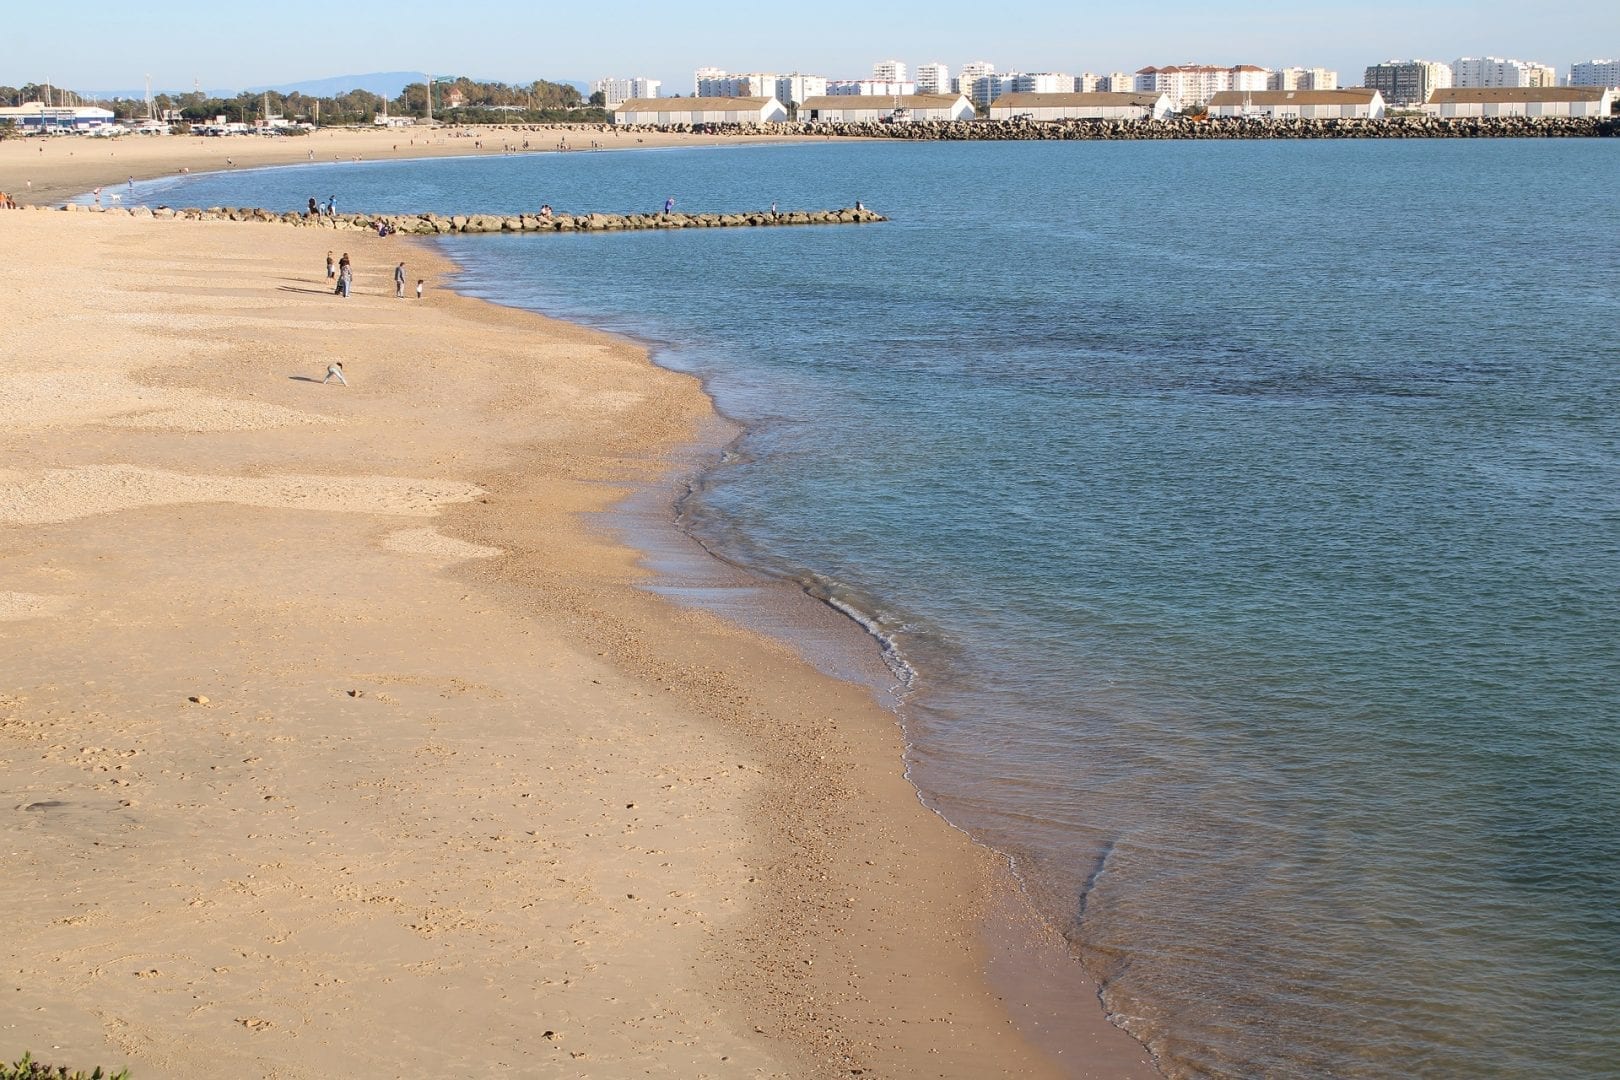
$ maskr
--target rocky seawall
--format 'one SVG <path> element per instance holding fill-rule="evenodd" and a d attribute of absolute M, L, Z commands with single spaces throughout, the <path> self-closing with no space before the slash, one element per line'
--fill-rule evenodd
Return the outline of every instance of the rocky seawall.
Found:
<path fill-rule="evenodd" d="M 68 204 L 60 210 L 172 219 L 254 221 L 280 223 L 302 227 L 378 232 L 379 223 L 395 234 L 414 235 L 521 232 L 546 233 L 740 227 L 780 227 L 802 225 L 862 224 L 887 221 L 887 217 L 864 208 L 844 208 L 830 210 L 688 214 L 680 213 L 626 214 L 596 213 L 579 215 L 495 214 L 448 215 L 350 214 L 327 217 L 292 211 L 280 212 L 256 208 L 105 208 Z"/>
<path fill-rule="evenodd" d="M 1035 121 L 1025 120 L 992 121 L 986 120 L 839 123 L 829 122 L 728 126 L 722 130 L 740 134 L 833 136 L 872 139 L 987 141 L 1049 140 L 1165 140 L 1169 139 L 1222 140 L 1372 138 L 1552 138 L 1620 136 L 1620 118 L 1533 118 L 1515 117 L 1442 120 L 1426 117 L 1402 117 L 1377 120 L 1240 119 L 1102 120 Z M 706 125 L 678 125 L 653 130 L 684 132 L 708 130 Z"/>

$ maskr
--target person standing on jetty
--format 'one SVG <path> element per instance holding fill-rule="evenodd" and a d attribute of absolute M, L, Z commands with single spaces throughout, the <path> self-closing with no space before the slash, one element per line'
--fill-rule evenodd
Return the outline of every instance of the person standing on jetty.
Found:
<path fill-rule="evenodd" d="M 308 200 L 308 216 L 313 219 L 319 217 L 320 213 L 317 201 L 315 197 L 311 196 Z"/>
<path fill-rule="evenodd" d="M 342 370 L 343 366 L 340 360 L 329 364 L 326 372 L 326 376 L 322 381 L 322 385 L 329 383 L 334 377 L 347 389 L 347 383 Z"/>
<path fill-rule="evenodd" d="M 394 273 L 394 280 L 396 287 L 396 298 L 404 298 L 406 280 L 405 265 L 402 260 L 396 266 Z"/>
<path fill-rule="evenodd" d="M 327 217 L 335 218 L 335 195 L 331 195 L 326 203 L 325 212 Z"/>
<path fill-rule="evenodd" d="M 664 206 L 664 212 L 666 215 L 672 213 L 675 205 L 675 201 L 672 196 L 666 198 Z"/>

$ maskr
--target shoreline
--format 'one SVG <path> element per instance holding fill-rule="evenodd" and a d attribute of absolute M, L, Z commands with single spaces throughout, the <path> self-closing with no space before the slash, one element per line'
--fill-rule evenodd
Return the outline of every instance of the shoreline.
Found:
<path fill-rule="evenodd" d="M 702 377 L 659 361 L 660 342 L 587 322 L 577 324 L 641 348 L 653 367 L 699 382 L 713 417 L 705 435 L 683 446 L 670 473 L 629 495 L 604 513 L 613 534 L 634 551 L 653 577 L 638 586 L 676 604 L 706 612 L 785 645 L 826 677 L 865 690 L 894 727 L 895 755 L 911 797 L 941 824 L 990 857 L 991 888 L 976 921 L 981 960 L 978 974 L 1012 1013 L 1020 1035 L 1058 1064 L 1063 1075 L 1077 1077 L 1160 1077 L 1146 1048 L 1110 1020 L 1098 983 L 1061 931 L 1038 912 L 1012 857 L 977 839 L 945 813 L 912 778 L 911 736 L 903 708 L 918 673 L 899 647 L 864 610 L 837 597 L 813 580 L 763 569 L 723 552 L 689 524 L 685 509 L 726 452 L 748 432 L 748 422 L 722 409 Z M 511 305 L 500 305 L 558 320 L 558 314 Z M 1098 1069 L 1092 1059 L 1101 1047 L 1104 1066 Z"/>
<path fill-rule="evenodd" d="M 301 137 L 232 136 L 228 137 L 126 135 L 113 140 L 87 137 L 17 138 L 0 141 L 0 191 L 8 192 L 22 205 L 57 205 L 100 186 L 112 196 L 129 177 L 139 181 L 176 177 L 183 168 L 195 173 L 282 166 L 443 157 L 501 157 L 509 153 L 538 154 L 593 152 L 588 145 L 593 135 L 606 151 L 817 141 L 825 137 L 771 133 L 732 134 L 581 132 L 566 125 L 537 125 L 538 130 L 506 127 L 447 127 L 435 129 L 323 129 Z M 552 135 L 585 135 L 587 145 L 560 151 L 549 143 Z M 546 140 L 548 145 L 510 151 L 502 150 L 501 138 Z"/>
<path fill-rule="evenodd" d="M 577 519 L 605 497 L 602 485 L 622 485 L 628 475 L 649 475 L 659 466 L 633 447 L 647 444 L 632 437 L 633 432 L 639 432 L 640 425 L 621 429 L 623 407 L 643 416 L 644 410 L 622 404 L 622 395 L 646 376 L 634 376 L 633 369 L 644 369 L 645 355 L 636 361 L 623 343 L 604 343 L 604 336 L 437 290 L 429 306 L 443 308 L 445 315 L 470 320 L 470 324 L 494 329 L 524 326 L 554 346 L 558 337 L 573 343 L 568 347 L 608 351 L 630 381 L 625 391 L 609 391 L 600 402 L 607 410 L 592 409 L 594 423 L 605 423 L 611 447 L 622 447 L 603 459 L 599 453 L 594 468 L 559 481 L 554 477 L 559 448 L 568 446 L 555 441 L 565 433 L 545 430 L 548 425 L 558 425 L 558 420 L 529 420 L 536 392 L 556 401 L 556 389 L 540 384 L 532 373 L 504 374 L 505 366 L 492 361 L 518 345 L 493 344 L 498 338 L 490 338 L 491 356 L 450 347 L 447 341 L 421 376 L 436 395 L 446 395 L 471 422 L 477 402 L 462 400 L 466 393 L 487 393 L 487 401 L 501 407 L 486 429 L 493 435 L 508 432 L 508 436 L 461 445 L 443 440 L 428 445 L 395 446 L 387 417 L 392 409 L 402 421 L 411 417 L 415 377 L 386 376 L 377 390 L 385 391 L 389 400 L 379 401 L 362 396 L 320 400 L 328 407 L 365 410 L 358 419 L 361 429 L 345 431 L 343 421 L 309 421 L 302 417 L 290 418 L 282 410 L 300 411 L 302 407 L 275 400 L 253 400 L 266 397 L 302 401 L 287 395 L 303 392 L 295 375 L 289 385 L 264 384 L 244 398 L 228 393 L 223 398 L 214 397 L 203 413 L 217 418 L 198 426 L 198 421 L 183 405 L 153 411 L 135 394 L 136 416 L 147 416 L 153 420 L 129 429 L 105 426 L 118 415 L 91 419 L 89 430 L 99 432 L 91 447 L 57 441 L 58 451 L 34 442 L 27 454 L 17 454 L 17 466 L 6 474 L 25 502 L 58 483 L 61 473 L 49 470 L 65 468 L 76 476 L 75 470 L 96 469 L 97 456 L 127 442 L 128 448 L 183 471 L 185 466 L 195 467 L 194 449 L 199 436 L 204 444 L 221 444 L 214 435 L 228 436 L 222 445 L 236 448 L 211 464 L 224 469 L 222 477 L 207 481 L 211 488 L 235 489 L 230 473 L 249 468 L 250 474 L 266 468 L 262 458 L 305 460 L 321 471 L 332 464 L 362 460 L 387 446 L 389 453 L 431 467 L 419 471 L 449 473 L 429 487 L 450 483 L 457 473 L 469 473 L 483 495 L 450 500 L 437 506 L 444 527 L 438 534 L 474 548 L 446 547 L 443 540 L 415 535 L 395 543 L 438 561 L 432 580 L 464 593 L 470 584 L 480 597 L 465 614 L 502 624 L 497 638 L 513 645 L 537 633 L 531 621 L 534 611 L 549 612 L 539 627 L 553 643 L 548 651 L 533 654 L 538 663 L 556 667 L 559 650 L 570 659 L 561 666 L 577 673 L 600 670 L 600 663 L 580 651 L 581 644 L 612 660 L 613 679 L 571 679 L 580 694 L 608 693 L 590 687 L 611 684 L 613 696 L 622 702 L 622 716 L 630 711 L 653 709 L 655 729 L 663 724 L 680 727 L 696 740 L 687 746 L 701 749 L 704 741 L 720 739 L 722 742 L 749 741 L 754 749 L 742 780 L 745 791 L 731 791 L 727 797 L 760 799 L 770 822 L 763 839 L 758 835 L 749 842 L 749 851 L 759 850 L 746 864 L 771 871 L 762 877 L 779 889 L 778 917 L 788 925 L 772 924 L 767 934 L 756 925 L 748 930 L 726 924 L 725 908 L 735 900 L 719 900 L 712 884 L 694 895 L 711 897 L 707 902 L 689 899 L 700 907 L 692 917 L 724 945 L 708 947 L 731 957 L 738 968 L 719 975 L 701 976 L 704 994 L 721 996 L 733 1002 L 732 1020 L 723 1025 L 742 1034 L 734 1039 L 734 1050 L 754 1055 L 756 1062 L 797 1060 L 805 1069 L 789 1068 L 790 1075 L 818 1074 L 821 1071 L 838 1071 L 849 1059 L 883 1064 L 892 1074 L 917 1070 L 919 1065 L 928 1066 L 928 1059 L 920 1056 L 930 1046 L 948 1049 L 959 1075 L 994 1075 L 997 1071 L 1018 1075 L 1039 1074 L 1038 1058 L 1012 1040 L 995 1016 L 994 1000 L 977 988 L 980 946 L 964 947 L 977 938 L 971 919 L 974 897 L 983 897 L 989 887 L 985 852 L 973 853 L 970 841 L 952 831 L 916 802 L 915 794 L 899 773 L 898 756 L 881 750 L 885 744 L 893 750 L 897 741 L 887 714 L 875 725 L 863 689 L 836 685 L 784 658 L 782 648 L 720 623 L 688 613 L 661 612 L 657 598 L 633 595 L 623 587 L 643 577 L 634 566 L 634 553 L 592 539 L 592 531 Z M 172 511 L 172 518 L 154 517 L 138 508 L 120 511 L 120 522 L 133 515 L 137 526 L 125 530 L 114 558 L 124 562 L 145 560 L 142 552 L 163 555 L 171 546 L 163 538 L 176 516 L 199 528 L 229 533 L 239 546 L 224 551 L 187 549 L 186 564 L 202 583 L 189 586 L 197 594 L 198 605 L 182 609 L 198 613 L 191 621 L 154 635 L 148 651 L 164 642 L 187 645 L 201 652 L 222 668 L 240 670 L 236 678 L 255 690 L 260 707 L 273 699 L 285 708 L 271 710 L 266 723 L 281 724 L 294 741 L 320 740 L 318 729 L 275 718 L 330 711 L 330 690 L 304 685 L 296 675 L 275 672 L 297 672 L 283 664 L 268 672 L 210 645 L 205 629 L 221 605 L 233 609 L 234 595 L 214 595 L 207 588 L 207 582 L 221 576 L 239 590 L 254 593 L 263 585 L 257 575 L 274 568 L 289 570 L 298 565 L 295 579 L 306 572 L 301 557 L 294 563 L 287 562 L 295 553 L 260 549 L 274 540 L 278 546 L 294 535 L 348 535 L 338 549 L 364 566 L 366 581 L 407 581 L 416 589 L 425 588 L 418 567 L 399 568 L 392 548 L 379 548 L 375 525 L 351 510 L 297 511 L 297 521 L 264 495 L 228 497 L 226 506 L 211 501 L 200 508 Z M 273 290 L 232 267 L 230 252 L 241 246 L 239 227 L 228 223 L 188 223 L 183 226 L 98 215 L 80 218 L 78 224 L 64 225 L 61 222 L 70 221 L 79 215 L 13 215 L 0 219 L 0 228 L 36 243 L 61 241 L 84 249 L 81 270 L 96 270 L 95 267 L 116 270 L 116 281 L 123 281 L 129 269 L 145 269 L 170 282 L 152 303 L 185 305 L 222 286 L 251 299 L 253 309 L 268 320 L 285 318 L 278 304 L 337 304 L 323 296 L 319 301 L 297 299 L 297 292 L 324 292 L 317 275 L 300 275 L 286 262 L 299 246 L 324 245 L 324 238 L 300 238 L 289 233 L 286 238 L 264 239 L 256 232 L 253 259 L 277 261 L 288 284 Z M 110 1038 L 109 1021 L 83 1016 L 50 1026 L 51 1035 L 40 1034 L 25 1040 L 40 1048 L 63 1044 L 62 1029 L 79 1033 L 70 1043 L 84 1060 L 105 1060 L 110 1052 L 121 1051 L 140 1061 L 182 1061 L 188 1053 L 201 1052 L 205 1046 L 222 1055 L 219 1060 L 261 1061 L 251 1047 L 210 1043 L 216 1033 L 187 1031 L 183 1037 L 166 1028 L 164 1019 L 177 1020 L 178 1014 L 167 1011 L 170 996 L 163 993 L 166 969 L 152 966 L 152 977 L 138 985 L 157 999 L 145 998 L 119 986 L 120 995 L 108 995 L 129 1004 L 121 1009 L 117 1001 L 99 1002 L 111 1007 L 124 1032 L 116 1040 L 99 1042 Z M 102 588 L 56 596 L 22 591 L 7 594 L 18 618 L 33 631 L 28 639 L 28 657 L 39 670 L 59 670 L 70 655 L 86 655 L 86 636 L 112 635 L 126 652 L 131 644 L 122 636 L 123 628 L 100 620 L 89 626 L 58 626 L 49 622 L 51 610 L 73 606 L 77 598 L 124 596 L 133 611 L 151 611 L 168 579 L 166 567 L 147 566 L 144 573 L 108 578 Z M 169 957 L 163 963 L 189 966 L 181 952 L 198 952 L 212 939 L 206 919 L 192 921 L 186 944 L 168 939 L 175 916 L 153 921 L 132 910 L 127 903 L 110 905 L 99 912 L 98 922 L 75 924 L 116 928 L 121 942 L 146 942 L 145 953 Z M 84 824 L 70 819 L 61 826 L 48 825 L 55 804 L 74 805 L 71 799 L 34 798 L 37 793 L 76 793 L 82 801 L 105 800 L 100 782 L 95 777 L 79 778 L 72 770 L 63 773 L 65 762 L 49 754 L 24 769 L 21 765 L 13 771 L 29 787 L 27 806 L 40 807 L 28 824 L 39 823 L 40 840 L 46 832 L 60 828 L 72 840 L 72 830 Z M 29 526 L 14 514 L 6 529 L 14 550 L 47 559 L 22 577 L 38 577 L 51 562 L 95 567 L 70 555 L 74 550 L 95 549 L 104 532 L 96 518 L 77 517 L 45 528 L 50 535 L 43 549 L 29 542 Z M 55 739 L 59 728 L 73 728 L 73 717 L 80 710 L 73 705 L 79 692 L 33 686 L 34 691 L 8 703 L 22 731 L 50 732 Z M 153 836 L 140 837 L 144 829 L 166 834 L 179 822 L 168 809 L 178 781 L 161 779 L 169 774 L 133 776 L 123 782 L 143 788 L 143 798 L 131 801 L 124 811 L 111 811 L 129 816 L 137 805 L 152 805 L 138 816 L 161 819 L 157 825 L 125 820 L 132 839 L 124 838 L 133 848 L 150 847 Z M 161 399 L 164 385 L 201 384 L 241 393 L 212 356 L 200 363 L 179 361 L 160 352 L 130 369 L 136 373 L 153 369 L 164 373 L 149 389 Z M 236 1030 L 241 1038 L 276 1036 L 276 1054 L 291 1053 L 284 1033 L 314 1035 L 312 1042 L 336 1039 L 343 1028 L 313 1022 L 310 1017 L 245 1015 L 227 1023 L 227 1030 Z M 87 978 L 106 994 L 106 977 L 68 963 L 62 972 L 35 968 L 29 994 L 46 1014 L 59 1014 L 84 988 L 80 981 Z M 260 344 L 238 327 L 209 324 L 246 359 L 260 358 L 266 345 L 279 357 L 290 338 L 313 345 L 334 331 L 331 311 L 321 311 L 318 331 L 285 327 Z M 443 623 L 442 618 L 424 618 L 439 633 L 432 637 L 437 655 L 453 655 L 467 665 L 489 668 L 504 680 L 518 676 L 496 659 L 485 655 L 489 638 L 466 641 L 468 631 Z M 408 702 L 402 687 L 419 685 L 420 675 L 370 676 L 370 688 L 348 696 L 351 703 L 361 700 L 360 695 L 416 713 L 412 721 L 425 733 L 442 727 L 430 709 L 432 702 Z M 98 951 L 93 941 L 64 951 L 59 935 L 76 931 L 50 931 L 27 920 L 12 948 L 42 958 L 29 950 L 54 948 L 57 956 L 88 958 Z M 312 776 L 352 777 L 354 768 L 342 760 L 297 761 L 285 758 L 278 767 L 254 765 L 256 771 L 271 770 L 277 782 L 296 785 L 306 769 Z M 264 848 L 267 843 L 276 857 L 263 866 L 309 866 L 297 847 L 264 834 L 244 833 L 230 827 L 229 817 L 216 823 L 244 849 Z M 30 846 L 28 858 L 37 860 L 38 878 L 44 885 L 70 885 L 84 869 L 54 858 L 53 845 Z M 284 634 L 300 638 L 304 650 L 298 650 L 297 655 L 306 655 L 306 649 L 347 649 L 344 637 L 334 638 L 319 619 L 293 618 Z M 147 732 L 136 751 L 141 754 L 166 754 L 176 763 L 198 750 L 161 723 Z M 549 552 L 535 550 L 538 537 L 544 535 L 551 541 L 570 536 L 576 561 L 572 571 L 562 575 L 548 562 Z M 813 831 L 798 823 L 806 806 L 843 806 L 846 815 L 843 826 Z M 406 318 L 412 302 L 390 309 L 391 301 L 376 298 L 377 281 L 361 279 L 362 296 L 369 290 L 374 295 L 370 303 L 337 310 Z M 273 921 L 285 921 L 289 905 L 272 904 L 257 911 L 234 907 L 236 932 L 258 925 L 269 915 Z M 775 1015 L 774 1029 L 747 1036 L 737 1014 L 744 1009 L 757 1010 L 761 1002 Z M 865 1027 L 853 1035 L 828 1031 L 824 1008 L 840 1016 L 865 1015 Z M 577 919 L 624 919 L 625 913 L 613 909 L 623 904 L 575 904 Z M 506 733 L 500 745 L 511 746 L 533 737 L 532 724 L 521 731 L 486 715 L 485 707 L 472 711 Z M 713 659 L 741 651 L 755 657 L 741 678 Z M 421 347 L 425 341 L 442 340 L 446 328 L 421 326 L 406 331 L 413 347 Z M 257 992 L 277 985 L 274 955 L 246 960 L 265 969 Z M 867 720 L 844 719 L 835 740 L 841 747 L 825 743 L 827 721 L 812 719 L 811 712 Z M 546 447 L 545 452 L 532 461 L 509 440 L 511 435 L 539 425 L 521 444 Z M 230 890 L 224 885 L 204 890 L 197 900 L 230 909 Z M 397 624 L 390 624 L 387 633 L 409 637 L 422 627 L 415 627 L 407 604 Z M 710 808 L 675 820 L 700 820 L 726 799 L 709 792 L 693 809 Z M 394 599 L 394 591 L 366 590 L 366 603 L 383 607 L 405 603 Z M 50 332 L 52 313 L 31 316 L 26 328 L 30 336 Z M 173 849 L 144 853 L 158 858 L 159 872 L 178 873 Z M 324 967 L 334 964 L 331 943 L 311 942 L 304 946 L 306 952 L 319 952 Z M 532 873 L 526 861 L 503 861 L 497 877 Z M 411 658 L 420 662 L 426 642 L 393 651 L 397 664 Z M 32 761 L 28 740 L 6 746 L 7 755 L 20 761 Z M 482 373 L 483 378 L 504 387 L 498 391 L 476 391 L 480 380 L 464 378 L 469 366 Z M 865 987 L 852 985 L 853 973 L 866 975 L 870 985 L 881 983 L 881 1006 Z M 435 583 L 430 591 L 443 595 L 448 610 L 465 611 L 467 597 L 459 601 Z M 726 847 L 726 830 L 699 842 L 699 851 Z M 82 418 L 84 405 L 66 405 L 58 426 L 69 424 L 70 431 L 76 415 Z M 403 769 L 419 787 L 441 782 L 435 775 Z M 332 436 L 325 439 L 306 440 L 307 431 L 289 435 L 287 428 L 314 424 L 317 433 Z M 298 937 L 307 938 L 321 922 L 305 911 Z M 956 1005 L 948 1010 L 959 1023 L 942 1025 L 936 1010 L 943 1000 Z M 459 925 L 455 920 L 473 918 L 478 914 L 476 906 L 463 906 L 461 915 L 449 910 L 449 927 Z M 338 588 L 347 578 L 322 566 L 320 574 L 329 587 Z M 938 949 L 942 927 L 946 937 L 964 943 L 962 952 Z M 882 858 L 855 861 L 851 846 L 857 842 Z M 360 367 L 374 366 L 380 374 L 388 370 L 388 355 L 384 352 Z M 657 383 L 665 388 L 687 380 L 662 370 Z M 344 918 L 360 918 L 340 896 L 325 902 L 336 903 Z M 326 610 L 319 598 L 303 597 L 293 607 Z M 457 753 L 488 756 L 492 751 L 464 742 Z M 466 550 L 507 552 L 490 558 L 467 561 Z M 205 798 L 200 810 L 206 816 L 223 812 L 216 800 Z M 151 670 L 174 677 L 176 655 Z M 213 853 L 213 858 L 235 865 L 242 852 L 234 851 Z M 144 687 L 141 710 L 156 708 L 153 688 Z M 585 778 L 592 766 L 592 755 L 573 758 Z M 562 450 L 563 458 L 578 468 L 580 447 Z M 356 240 L 350 245 L 360 252 L 363 266 L 373 245 Z M 467 941 L 451 954 L 485 955 Z M 509 687 L 501 692 L 533 697 L 537 688 Z M 378 990 L 375 975 L 346 980 Z M 213 981 L 200 972 L 186 986 L 192 990 Z M 133 311 L 139 318 L 130 320 L 133 326 L 150 324 L 149 311 Z M 127 696 L 127 689 L 96 690 L 91 696 Z M 497 817 L 509 819 L 517 804 L 490 810 Z M 653 920 L 656 936 L 682 937 Z M 20 269 L 12 271 L 23 293 L 31 287 Z M 300 895 L 299 900 L 320 910 L 320 896 Z M 433 822 L 426 834 L 441 837 L 445 822 Z M 866 792 L 857 806 L 846 806 L 851 792 Z M 254 620 L 254 604 L 236 613 L 251 623 Z M 297 835 L 336 836 L 330 829 L 309 830 Z M 48 895 L 29 896 L 29 903 L 50 906 Z M 278 527 L 264 530 L 252 523 L 268 517 Z M 288 1075 L 301 1075 L 296 1062 L 303 1058 L 294 1052 Z M 173 494 L 160 493 L 155 505 L 172 505 Z M 70 377 L 67 371 L 48 373 L 47 383 Z M 232 735 L 227 729 L 210 738 L 252 738 L 251 735 Z M 210 321 L 207 315 L 184 315 L 179 321 Z M 592 712 L 601 722 L 614 715 L 613 709 Z M 195 282 L 197 271 L 204 271 L 202 290 L 196 284 L 175 284 L 175 282 Z M 469 848 L 459 847 L 462 859 L 481 857 Z M 282 870 L 260 872 L 262 876 L 285 880 Z M 682 416 L 696 416 L 696 403 L 683 406 Z M 195 711 L 199 717 L 220 706 L 209 703 Z M 599 1066 L 603 1076 L 627 1062 Z M 425 878 L 439 881 L 445 890 L 455 886 L 424 871 Z M 97 743 L 118 742 L 101 729 Z M 537 1041 L 513 1047 L 533 1054 Z M 747 731 L 718 727 L 723 718 Z M 242 560 L 242 551 L 256 551 L 261 558 Z M 27 958 L 14 955 L 20 969 L 29 969 Z M 464 957 L 457 978 L 469 977 Z M 290 690 L 278 684 L 282 678 L 299 685 Z M 785 718 L 760 703 L 774 702 Z M 935 915 L 918 920 L 919 910 L 933 910 Z M 562 715 L 550 707 L 553 722 L 562 723 Z M 667 648 L 653 648 L 653 638 L 667 642 Z M 433 969 L 438 977 L 449 977 L 442 965 Z M 497 770 L 513 766 L 497 764 L 499 756 L 488 764 Z M 64 838 L 60 831 L 50 837 L 57 846 Z M 446 930 L 416 930 L 431 937 Z M 754 820 L 755 814 L 743 814 L 735 822 Z M 963 880 L 962 872 L 968 866 L 979 866 Z M 654 425 L 654 431 L 670 431 L 667 423 Z M 154 479 L 159 488 L 178 481 Z M 521 410 L 509 407 L 518 400 L 528 402 Z M 124 867 L 123 873 L 135 874 L 140 866 Z M 484 964 L 500 964 L 493 956 L 485 956 Z M 111 253 L 115 266 L 105 267 L 105 258 Z M 19 689 L 33 685 L 14 677 Z M 99 650 L 102 655 L 118 655 L 120 650 Z M 342 1049 L 352 1057 L 359 1051 L 351 1046 Z M 313 516 L 320 524 L 312 527 L 304 518 Z M 361 1007 L 354 1000 L 341 1013 Z M 326 820 L 318 807 L 309 815 Z M 545 941 L 548 935 L 536 933 L 531 940 Z M 285 361 L 271 359 L 273 367 L 285 367 Z M 344 962 L 354 969 L 360 961 L 350 958 Z M 545 890 L 537 879 L 527 887 Z M 337 473 L 341 484 L 356 482 Z M 231 719 L 230 727 L 240 727 L 243 720 Z M 87 783 L 96 790 L 93 793 L 80 791 Z M 553 792 L 555 799 L 566 794 L 566 788 Z M 392 911 L 377 912 L 387 922 Z M 379 477 L 360 483 L 361 491 Z M 60 363 L 47 357 L 34 363 Z M 476 795 L 480 804 L 488 800 L 487 794 Z M 298 260 L 315 259 L 307 251 Z M 335 388 L 322 391 L 329 394 L 343 393 Z M 678 962 L 674 967 L 682 971 L 690 970 Z M 509 911 L 504 918 L 522 919 Z M 269 755 L 261 753 L 257 761 L 264 762 Z M 467 796 L 480 789 L 462 789 Z M 807 685 L 818 689 L 806 696 Z M 289 290 L 294 298 L 278 297 Z M 306 1053 L 318 1048 L 306 1043 Z M 738 887 L 723 886 L 725 894 Z M 215 996 L 229 997 L 221 988 Z M 564 362 L 559 357 L 548 362 L 552 364 Z M 543 436 L 539 443 L 532 442 L 535 435 Z M 215 690 L 222 698 L 229 690 Z M 922 948 L 922 940 L 936 943 Z M 258 250 L 272 247 L 276 254 Z M 247 718 L 239 708 L 232 713 Z M 414 750 L 403 761 L 414 760 Z M 9 736 L 19 727 L 7 727 Z M 349 518 L 365 519 L 360 525 Z M 696 642 L 710 651 L 705 655 Z M 249 887 L 252 893 L 264 884 Z M 325 1048 L 331 1054 L 336 1043 Z"/>

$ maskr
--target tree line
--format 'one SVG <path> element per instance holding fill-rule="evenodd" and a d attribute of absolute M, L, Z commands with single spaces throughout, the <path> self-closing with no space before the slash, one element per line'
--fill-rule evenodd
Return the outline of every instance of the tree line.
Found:
<path fill-rule="evenodd" d="M 429 114 L 428 84 L 421 82 L 408 84 L 398 96 L 390 99 L 358 88 L 337 96 L 317 97 L 296 92 L 240 93 L 232 97 L 212 97 L 199 92 L 153 95 L 152 108 L 158 119 L 173 115 L 189 123 L 210 122 L 222 114 L 228 123 L 250 123 L 263 118 L 267 102 L 270 115 L 324 125 L 370 124 L 386 111 L 389 116 L 424 118 Z M 475 123 L 500 122 L 608 122 L 612 118 L 596 101 L 587 102 L 575 86 L 540 79 L 528 84 L 486 83 L 461 77 L 433 82 L 431 115 L 437 119 Z M 111 110 L 118 119 L 145 119 L 149 113 L 145 99 L 102 98 L 32 83 L 20 87 L 0 86 L 0 104 L 9 105 L 38 101 L 97 106 Z"/>

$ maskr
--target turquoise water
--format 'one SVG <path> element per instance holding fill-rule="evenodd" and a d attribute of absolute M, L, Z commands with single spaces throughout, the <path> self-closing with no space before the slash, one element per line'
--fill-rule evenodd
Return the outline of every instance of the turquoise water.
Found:
<path fill-rule="evenodd" d="M 642 210 L 673 194 L 685 210 L 866 204 L 894 218 L 884 226 L 553 237 L 493 236 L 446 240 L 470 292 L 631 333 L 659 344 L 659 361 L 698 374 L 748 432 L 685 510 L 693 531 L 747 565 L 812 583 L 892 640 L 916 676 L 903 706 L 917 782 L 931 805 L 1014 859 L 1033 896 L 1103 982 L 1105 1005 L 1176 1076 L 1620 1076 L 1620 344 L 1620 141 L 817 145 L 307 167 L 147 186 L 149 200 L 300 207 L 310 195 L 369 210 Z"/>

